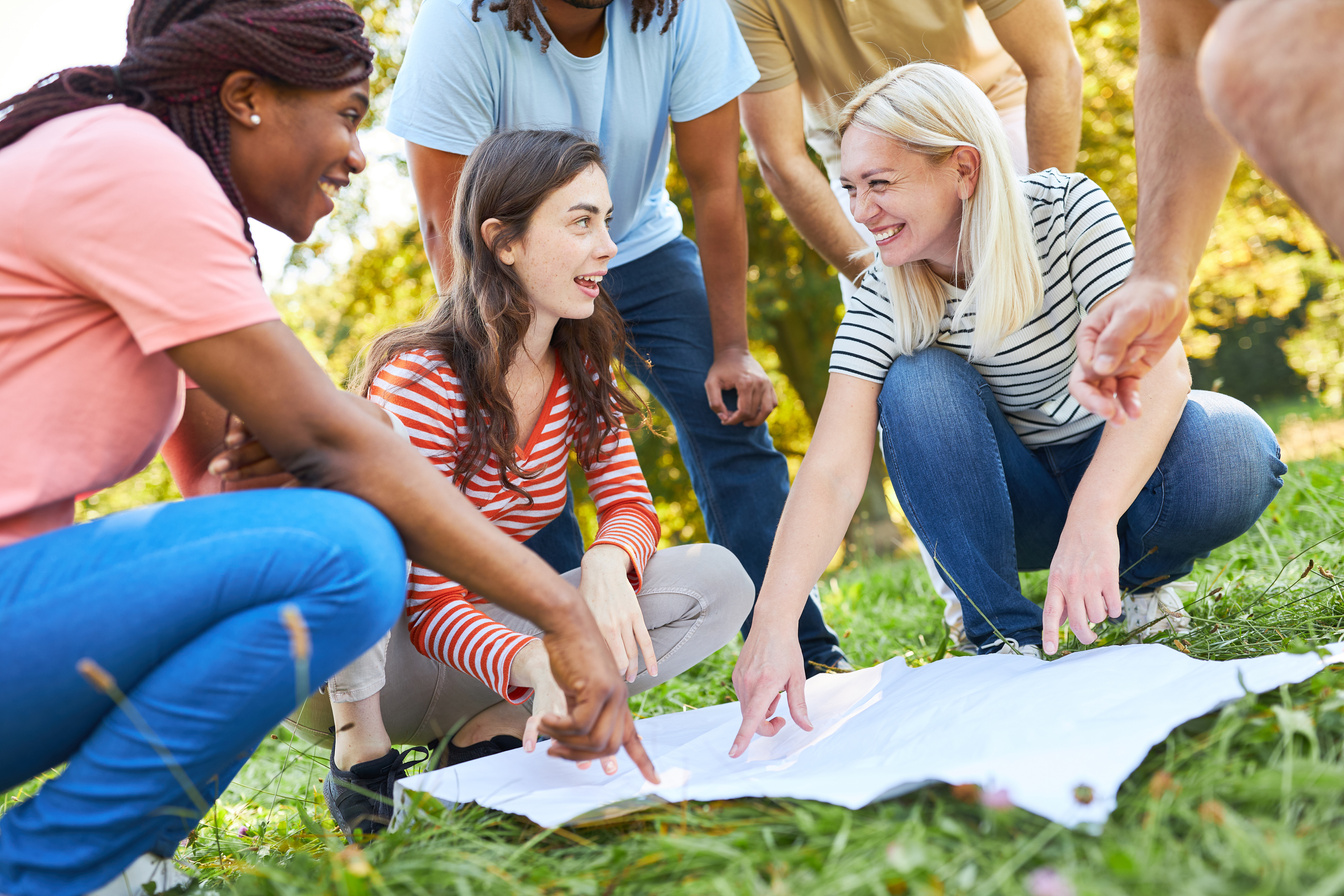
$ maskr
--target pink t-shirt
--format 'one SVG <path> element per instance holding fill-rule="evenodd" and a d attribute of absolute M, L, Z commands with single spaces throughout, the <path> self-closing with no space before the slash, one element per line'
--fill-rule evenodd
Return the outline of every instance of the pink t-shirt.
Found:
<path fill-rule="evenodd" d="M 183 376 L 165 349 L 278 318 L 252 263 L 241 220 L 201 158 L 155 117 L 118 104 L 56 117 L 0 152 L 0 347 L 0 547 L 71 523 L 75 496 L 104 488 L 136 473 L 149 462 L 178 423 L 183 405 Z"/>

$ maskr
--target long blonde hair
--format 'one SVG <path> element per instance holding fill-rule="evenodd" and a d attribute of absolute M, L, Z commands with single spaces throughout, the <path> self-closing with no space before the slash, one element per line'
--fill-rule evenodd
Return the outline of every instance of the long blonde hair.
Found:
<path fill-rule="evenodd" d="M 1004 338 L 1022 326 L 1043 302 L 1043 285 L 1030 217 L 999 118 L 986 96 L 969 78 L 952 68 L 937 63 L 919 62 L 901 66 L 860 88 L 842 112 L 839 134 L 855 126 L 889 138 L 933 165 L 944 163 L 960 146 L 976 148 L 980 157 L 978 184 L 963 205 L 956 256 L 968 272 L 965 296 L 953 322 L 954 328 L 968 312 L 975 312 L 970 355 L 973 360 L 992 356 Z M 885 281 L 891 296 L 896 347 L 899 354 L 910 354 L 933 343 L 938 333 L 946 302 L 943 282 L 923 260 L 885 269 Z"/>

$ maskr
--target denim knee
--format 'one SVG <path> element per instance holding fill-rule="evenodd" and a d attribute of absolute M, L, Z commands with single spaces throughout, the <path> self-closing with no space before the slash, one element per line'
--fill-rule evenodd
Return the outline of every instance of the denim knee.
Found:
<path fill-rule="evenodd" d="M 1209 520 L 1218 530 L 1219 544 L 1232 540 L 1252 527 L 1277 494 L 1287 467 L 1280 459 L 1279 445 L 1271 429 L 1253 410 L 1234 398 L 1210 392 L 1191 392 L 1187 409 L 1169 447 L 1209 467 L 1194 476 L 1209 491 L 1199 500 L 1210 514 Z"/>
<path fill-rule="evenodd" d="M 312 517 L 304 522 L 328 542 L 345 569 L 352 598 L 345 622 L 351 626 L 379 633 L 387 631 L 396 621 L 404 605 L 406 586 L 406 555 L 399 535 L 384 515 L 362 499 L 342 493 L 322 490 L 306 490 L 304 505 Z"/>
<path fill-rule="evenodd" d="M 982 377 L 965 359 L 946 349 L 929 347 L 908 355 L 898 356 L 889 370 L 878 397 L 879 413 L 884 430 L 893 431 L 908 423 L 925 427 L 941 423 L 956 425 L 968 411 L 979 414 L 984 406 L 979 393 L 987 386 Z"/>

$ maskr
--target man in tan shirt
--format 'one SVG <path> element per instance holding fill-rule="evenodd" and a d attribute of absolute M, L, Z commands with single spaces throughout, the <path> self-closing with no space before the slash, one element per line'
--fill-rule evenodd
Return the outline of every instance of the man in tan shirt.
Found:
<path fill-rule="evenodd" d="M 1003 118 L 1022 173 L 1053 167 L 1069 172 L 1074 168 L 1081 132 L 1081 70 L 1062 0 L 984 0 L 968 6 L 963 0 L 729 0 L 736 19 L 762 77 L 740 100 L 744 126 L 754 147 L 764 179 L 799 233 L 850 282 L 872 263 L 865 238 L 848 218 L 847 205 L 807 156 L 807 144 L 821 156 L 832 183 L 838 179 L 839 144 L 834 123 L 856 88 L 907 61 L 933 60 L 957 67 L 983 88 Z"/>
<path fill-rule="evenodd" d="M 757 156 L 763 177 L 795 228 L 840 274 L 842 293 L 849 298 L 855 281 L 873 261 L 871 236 L 850 218 L 847 198 L 839 183 L 839 139 L 835 129 L 839 114 L 859 86 L 908 61 L 931 60 L 954 66 L 980 85 L 1001 115 L 1020 173 L 1054 167 L 1066 172 L 1074 169 L 1080 139 L 1082 74 L 1062 0 L 848 0 L 728 0 L 762 77 L 739 98 L 743 123 Z M 926 548 L 920 547 L 930 578 L 946 605 L 945 618 L 958 642 L 964 639 L 959 599 L 942 579 Z M 821 173 L 807 154 L 808 144 L 821 156 L 828 173 Z"/>

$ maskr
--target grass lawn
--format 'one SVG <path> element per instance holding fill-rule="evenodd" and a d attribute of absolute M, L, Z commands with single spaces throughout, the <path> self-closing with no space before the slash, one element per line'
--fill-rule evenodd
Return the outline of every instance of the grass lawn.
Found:
<path fill-rule="evenodd" d="M 858 811 L 804 801 L 754 799 L 663 807 L 593 826 L 542 830 L 524 819 L 478 808 L 427 807 L 428 822 L 352 849 L 333 831 L 319 795 L 327 760 L 279 732 L 263 744 L 182 853 L 208 890 L 241 894 L 807 894 L 1269 894 L 1344 895 L 1344 670 L 1333 668 L 1298 686 L 1242 701 L 1182 726 L 1155 748 L 1120 791 L 1118 808 L 1100 836 L 1071 832 L 1024 811 L 983 806 L 975 793 L 940 785 Z M 1217 660 L 1253 656 L 1344 638 L 1344 594 L 1332 570 L 1344 569 L 1344 456 L 1293 463 L 1281 494 L 1254 529 L 1197 566 L 1196 630 L 1177 646 L 1198 657 Z M 827 614 L 856 665 L 904 656 L 912 666 L 935 660 L 943 648 L 941 616 L 917 558 L 904 558 L 844 571 L 822 583 Z M 652 715 L 734 699 L 729 678 L 738 647 L 730 645 L 696 669 L 631 701 L 636 714 Z M 1028 595 L 1044 598 L 1044 572 L 1023 576 Z M 1108 628 L 1098 643 L 1113 643 L 1122 633 Z"/>

